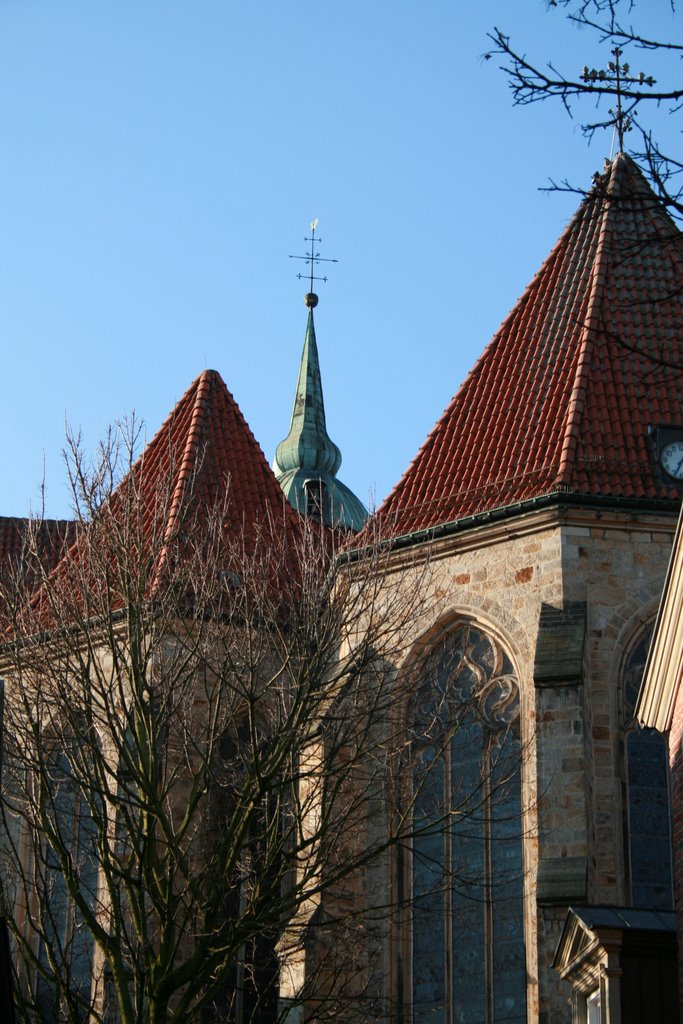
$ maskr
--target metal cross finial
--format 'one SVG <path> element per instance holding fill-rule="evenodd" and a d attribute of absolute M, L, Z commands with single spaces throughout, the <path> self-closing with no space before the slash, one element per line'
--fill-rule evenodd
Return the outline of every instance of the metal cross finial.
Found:
<path fill-rule="evenodd" d="M 322 258 L 315 248 L 316 240 L 319 244 L 322 240 L 321 238 L 316 239 L 315 234 L 318 224 L 317 218 L 311 222 L 311 236 L 306 236 L 303 241 L 310 242 L 310 252 L 303 256 L 293 255 L 290 254 L 289 258 L 299 259 L 303 260 L 310 265 L 310 273 L 305 274 L 299 273 L 297 279 L 308 278 L 310 283 L 310 289 L 304 300 L 306 304 L 309 308 L 313 308 L 317 305 L 318 299 L 313 290 L 313 282 L 316 280 L 327 281 L 327 276 L 314 276 L 314 269 L 320 262 L 330 262 L 337 263 L 338 259 Z"/>
<path fill-rule="evenodd" d="M 623 152 L 624 133 L 632 129 L 631 119 L 624 110 L 622 100 L 623 96 L 622 89 L 624 85 L 644 85 L 653 86 L 656 82 L 652 76 L 646 77 L 642 71 L 632 76 L 629 63 L 620 64 L 620 59 L 623 54 L 623 49 L 616 47 L 611 51 L 614 61 L 608 61 L 607 69 L 598 70 L 584 66 L 580 78 L 586 83 L 600 85 L 604 83 L 616 86 L 617 105 L 616 110 L 609 108 L 611 119 L 605 126 L 610 125 L 614 127 L 618 139 L 619 151 Z M 635 105 L 635 100 L 631 107 Z"/>

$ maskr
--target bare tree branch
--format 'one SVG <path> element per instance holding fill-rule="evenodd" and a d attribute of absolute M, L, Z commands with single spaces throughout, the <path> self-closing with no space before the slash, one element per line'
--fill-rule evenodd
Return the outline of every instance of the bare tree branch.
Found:
<path fill-rule="evenodd" d="M 683 44 L 669 38 L 656 38 L 623 18 L 643 14 L 645 8 L 632 0 L 555 0 L 547 5 L 552 17 L 558 14 L 550 8 L 562 7 L 570 24 L 593 35 L 597 43 L 608 47 L 605 65 L 610 53 L 624 54 L 624 60 L 637 51 L 647 53 L 654 58 L 670 58 L 660 63 L 655 79 L 649 71 L 634 73 L 626 63 L 627 74 L 615 81 L 608 69 L 585 69 L 568 74 L 552 60 L 545 63 L 529 56 L 513 42 L 510 35 L 495 27 L 488 37 L 492 45 L 485 58 L 498 58 L 500 70 L 506 75 L 515 105 L 525 106 L 551 99 L 558 100 L 569 116 L 575 117 L 580 104 L 588 102 L 599 107 L 602 100 L 617 100 L 620 125 L 623 131 L 632 130 L 635 143 L 631 143 L 630 152 L 648 174 L 655 190 L 676 217 L 683 213 L 679 180 L 680 162 L 653 139 L 645 112 L 649 108 L 666 106 L 672 119 L 679 115 L 683 96 L 683 85 L 676 82 L 662 85 L 676 73 L 670 59 L 683 54 Z M 614 127 L 618 111 L 609 110 L 604 116 L 581 122 L 582 131 L 590 140 L 598 130 Z"/>
<path fill-rule="evenodd" d="M 68 462 L 77 527 L 58 564 L 44 553 L 44 526 L 37 520 L 26 528 L 24 556 L 0 576 L 0 674 L 6 679 L 0 856 L 3 908 L 12 924 L 22 1019 L 167 1024 L 198 1020 L 275 1019 L 302 1004 L 319 1020 L 367 1015 L 375 937 L 403 907 L 368 881 L 391 853 L 450 825 L 454 809 L 435 804 L 428 820 L 413 813 L 429 780 L 429 765 L 415 775 L 415 749 L 428 743 L 435 757 L 457 726 L 457 716 L 443 729 L 446 690 L 421 718 L 407 715 L 424 659 L 416 656 L 397 689 L 396 666 L 406 660 L 406 639 L 429 591 L 429 555 L 396 558 L 377 536 L 356 557 L 344 556 L 340 537 L 302 519 L 296 538 L 268 515 L 236 534 L 225 529 L 231 496 L 229 479 L 215 503 L 196 502 L 191 480 L 178 509 L 165 476 L 150 487 L 135 453 L 140 431 L 134 420 L 111 431 L 90 463 L 77 436 L 69 439 Z M 462 820 L 483 814 L 483 782 L 461 796 Z"/>

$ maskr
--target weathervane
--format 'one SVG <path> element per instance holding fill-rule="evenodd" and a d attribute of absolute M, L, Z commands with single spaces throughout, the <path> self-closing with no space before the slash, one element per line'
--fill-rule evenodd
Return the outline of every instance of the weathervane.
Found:
<path fill-rule="evenodd" d="M 620 58 L 624 51 L 616 46 L 611 52 L 615 60 L 608 62 L 607 69 L 598 70 L 584 66 L 580 78 L 589 85 L 595 83 L 616 84 L 617 109 L 610 108 L 609 113 L 613 118 L 605 124 L 614 126 L 619 141 L 619 151 L 623 153 L 623 146 L 624 134 L 632 128 L 631 118 L 624 111 L 622 103 L 622 87 L 625 83 L 629 85 L 644 85 L 653 86 L 656 82 L 652 76 L 646 77 L 642 71 L 635 75 L 631 75 L 629 63 L 620 64 Z"/>
<path fill-rule="evenodd" d="M 308 278 L 310 283 L 310 291 L 304 296 L 304 301 L 307 306 L 312 309 L 318 304 L 318 298 L 313 289 L 313 282 L 316 280 L 327 281 L 327 276 L 314 276 L 314 269 L 320 262 L 330 262 L 337 263 L 338 259 L 323 258 L 315 249 L 316 242 L 322 242 L 321 237 L 316 240 L 315 233 L 318 223 L 317 218 L 311 222 L 311 237 L 305 236 L 304 241 L 311 243 L 310 248 L 310 252 L 303 256 L 293 255 L 290 254 L 289 258 L 301 259 L 310 265 L 310 273 L 303 274 L 299 273 L 297 276 L 298 279 Z"/>

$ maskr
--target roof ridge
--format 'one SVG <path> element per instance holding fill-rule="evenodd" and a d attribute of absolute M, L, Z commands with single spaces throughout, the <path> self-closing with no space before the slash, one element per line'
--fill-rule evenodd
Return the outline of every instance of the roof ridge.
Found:
<path fill-rule="evenodd" d="M 164 539 L 164 548 L 173 536 L 188 481 L 196 467 L 196 458 L 200 434 L 200 422 L 204 418 L 208 405 L 208 397 L 211 381 L 214 371 L 204 370 L 196 380 L 197 389 L 194 398 L 192 413 L 186 437 L 186 441 L 178 471 L 176 485 L 173 493 L 170 497 L 168 516 Z"/>
<path fill-rule="evenodd" d="M 163 438 L 166 431 L 178 416 L 185 402 L 192 398 L 192 411 L 173 491 L 169 496 L 168 510 L 153 585 L 153 591 L 158 586 L 168 561 L 170 544 L 176 531 L 187 483 L 192 474 L 198 445 L 199 423 L 207 404 L 207 394 L 212 375 L 216 371 L 204 370 L 191 384 L 162 425 L 154 438 Z M 146 447 L 133 471 L 139 471 L 141 481 L 144 480 Z M 174 454 L 171 450 L 169 469 L 173 479 L 173 466 Z"/>
<path fill-rule="evenodd" d="M 568 483 L 573 467 L 573 458 L 578 440 L 581 421 L 586 404 L 586 388 L 599 320 L 599 303 L 604 286 L 608 267 L 607 250 L 608 234 L 612 234 L 614 199 L 620 169 L 625 166 L 624 161 L 615 160 L 610 170 L 606 190 L 601 181 L 595 182 L 594 193 L 601 207 L 595 213 L 601 220 L 591 275 L 591 283 L 584 322 L 581 328 L 581 338 L 575 376 L 568 405 L 564 438 L 560 455 L 557 480 L 560 485 Z M 598 190 L 605 190 L 601 196 Z"/>

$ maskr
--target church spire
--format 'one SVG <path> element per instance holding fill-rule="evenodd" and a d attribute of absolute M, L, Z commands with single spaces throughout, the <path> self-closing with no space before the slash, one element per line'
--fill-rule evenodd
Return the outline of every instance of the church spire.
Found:
<path fill-rule="evenodd" d="M 279 483 L 291 506 L 298 511 L 331 525 L 356 531 L 361 528 L 367 516 L 364 506 L 348 488 L 336 478 L 342 459 L 340 450 L 327 433 L 322 384 L 318 355 L 313 312 L 318 303 L 318 297 L 313 291 L 313 282 L 321 279 L 314 276 L 313 268 L 322 259 L 315 250 L 317 219 L 311 224 L 310 253 L 303 257 L 310 266 L 310 274 L 302 275 L 310 279 L 310 290 L 303 299 L 309 311 L 289 431 L 287 437 L 277 446 L 273 468 Z"/>
<path fill-rule="evenodd" d="M 275 470 L 277 474 L 300 469 L 315 472 L 335 475 L 341 464 L 341 452 L 327 434 L 322 386 L 315 331 L 313 312 L 314 303 L 307 301 L 316 297 L 309 292 L 305 300 L 309 308 L 308 318 L 292 414 L 289 435 L 277 446 L 275 458 Z"/>

